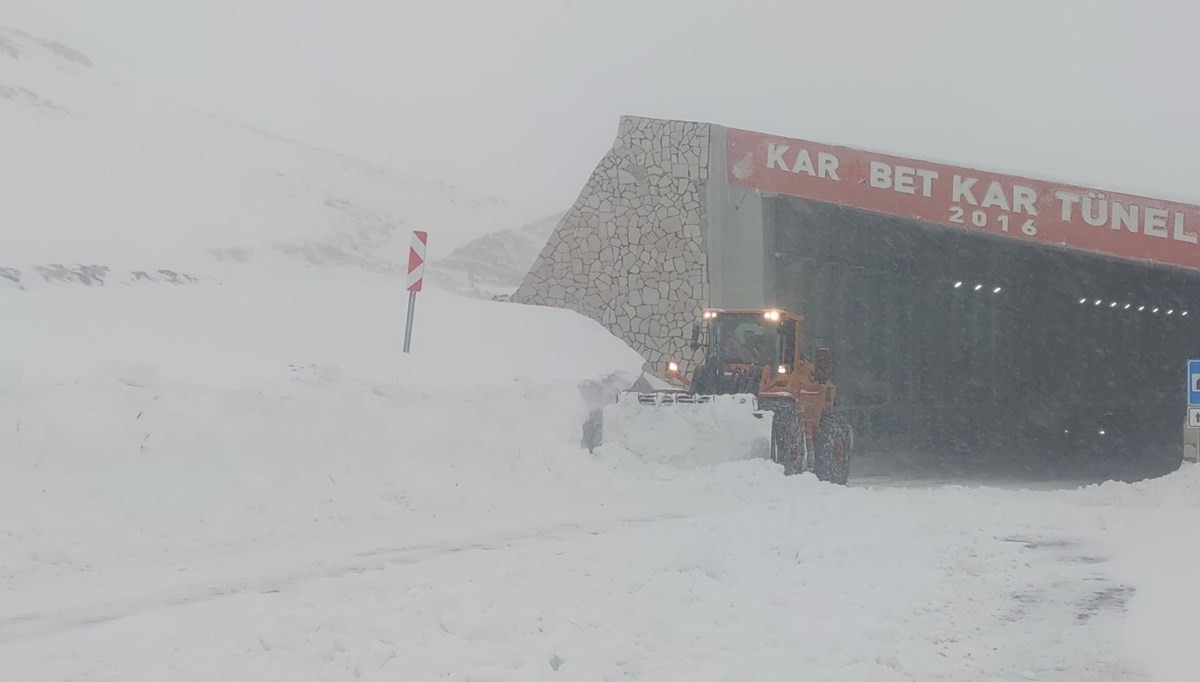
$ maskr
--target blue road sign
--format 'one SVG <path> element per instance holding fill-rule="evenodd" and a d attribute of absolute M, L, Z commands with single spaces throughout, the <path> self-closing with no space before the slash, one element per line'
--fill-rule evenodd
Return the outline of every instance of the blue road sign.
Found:
<path fill-rule="evenodd" d="M 1188 360 L 1188 406 L 1200 406 L 1200 360 Z"/>

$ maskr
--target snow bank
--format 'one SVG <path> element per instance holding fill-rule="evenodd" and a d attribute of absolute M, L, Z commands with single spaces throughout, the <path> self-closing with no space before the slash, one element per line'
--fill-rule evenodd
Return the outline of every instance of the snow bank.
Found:
<path fill-rule="evenodd" d="M 418 300 L 412 355 L 401 354 L 404 292 L 390 277 L 343 278 L 336 280 L 287 279 L 180 288 L 52 288 L 0 297 L 0 319 L 6 320 L 0 376 L 0 496 L 0 577 L 34 581 L 121 564 L 147 568 L 283 545 L 358 541 L 347 529 L 382 524 L 396 542 L 416 539 L 433 518 L 444 532 L 485 526 L 573 508 L 571 497 L 601 486 L 606 471 L 581 449 L 581 426 L 589 414 L 579 385 L 625 372 L 632 382 L 642 359 L 591 321 L 563 310 L 474 301 L 430 290 Z M 1 607 L 30 606 L 44 594 L 25 591 Z"/>
<path fill-rule="evenodd" d="M 408 294 L 398 279 L 342 272 L 277 270 L 270 279 L 241 278 L 224 284 L 183 287 L 48 288 L 0 297 L 0 314 L 6 322 L 0 363 L 39 383 L 69 380 L 100 371 L 115 377 L 128 372 L 131 366 L 153 366 L 162 376 L 213 388 L 247 388 L 271 381 L 283 381 L 334 366 L 343 378 L 402 381 L 465 391 L 481 383 L 507 385 L 517 381 L 545 381 L 570 385 L 620 370 L 636 371 L 642 364 L 638 355 L 591 320 L 564 310 L 471 300 L 434 290 L 423 292 L 417 302 L 411 355 L 401 353 Z"/>

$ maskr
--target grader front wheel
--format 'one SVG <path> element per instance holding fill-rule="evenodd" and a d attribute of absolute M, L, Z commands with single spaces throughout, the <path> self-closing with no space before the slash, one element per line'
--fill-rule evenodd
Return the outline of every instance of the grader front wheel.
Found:
<path fill-rule="evenodd" d="M 774 399 L 763 402 L 762 407 L 772 412 L 771 459 L 783 465 L 785 475 L 794 475 L 802 472 L 804 465 L 802 459 L 804 434 L 795 401 L 783 399 Z"/>

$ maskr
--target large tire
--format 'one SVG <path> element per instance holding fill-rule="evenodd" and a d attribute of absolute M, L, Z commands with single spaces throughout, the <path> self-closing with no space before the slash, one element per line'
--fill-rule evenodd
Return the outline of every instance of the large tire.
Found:
<path fill-rule="evenodd" d="M 814 472 L 819 480 L 844 485 L 848 482 L 852 440 L 851 428 L 846 418 L 830 409 L 826 409 L 823 413 L 814 438 Z"/>
<path fill-rule="evenodd" d="M 772 460 L 783 465 L 785 475 L 794 475 L 803 471 L 801 440 L 804 436 L 795 401 L 779 399 L 766 402 L 761 406 L 773 413 L 772 423 L 771 454 Z"/>

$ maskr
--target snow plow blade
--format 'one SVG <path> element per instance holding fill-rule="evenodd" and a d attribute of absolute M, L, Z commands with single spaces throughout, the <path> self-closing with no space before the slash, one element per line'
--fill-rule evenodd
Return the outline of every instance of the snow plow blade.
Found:
<path fill-rule="evenodd" d="M 642 460 L 686 468 L 757 458 L 771 459 L 772 412 L 760 409 L 754 395 L 697 395 L 683 391 L 623 392 L 614 404 L 604 407 L 600 451 L 631 453 Z"/>

